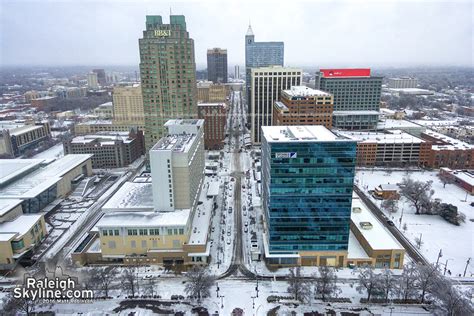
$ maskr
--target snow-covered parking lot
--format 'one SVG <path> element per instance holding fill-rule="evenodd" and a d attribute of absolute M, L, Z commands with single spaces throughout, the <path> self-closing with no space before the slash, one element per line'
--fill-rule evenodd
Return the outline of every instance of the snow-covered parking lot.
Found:
<path fill-rule="evenodd" d="M 398 201 L 399 211 L 389 215 L 393 221 L 411 242 L 415 245 L 415 238 L 421 238 L 423 243 L 420 250 L 425 257 L 431 262 L 436 262 L 441 248 L 442 256 L 439 261 L 442 270 L 447 261 L 447 268 L 453 276 L 463 274 L 468 258 L 474 257 L 474 245 L 473 241 L 474 223 L 474 207 L 469 205 L 474 201 L 474 197 L 466 193 L 466 191 L 453 184 L 447 184 L 445 188 L 437 175 L 437 171 L 410 170 L 409 173 L 412 179 L 420 181 L 433 181 L 432 188 L 434 192 L 433 199 L 439 199 L 444 203 L 449 203 L 458 207 L 458 211 L 466 214 L 466 221 L 459 226 L 448 223 L 438 215 L 415 215 L 415 210 L 403 197 Z M 366 192 L 381 184 L 398 184 L 409 174 L 405 171 L 393 171 L 376 169 L 357 170 L 355 183 Z M 474 263 L 472 259 L 465 276 L 474 276 Z M 371 197 L 380 206 L 382 202 Z M 407 230 L 403 230 L 405 223 Z M 400 216 L 402 219 L 400 224 Z"/>

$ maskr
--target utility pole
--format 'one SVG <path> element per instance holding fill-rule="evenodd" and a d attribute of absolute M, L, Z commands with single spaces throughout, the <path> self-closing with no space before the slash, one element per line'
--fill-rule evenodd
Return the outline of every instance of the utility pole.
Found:
<path fill-rule="evenodd" d="M 436 265 L 434 266 L 438 267 L 439 260 L 442 256 L 442 250 L 441 248 L 438 254 L 438 257 L 436 263 Z"/>
<path fill-rule="evenodd" d="M 470 263 L 471 258 L 467 258 L 469 259 L 467 260 L 463 275 L 464 278 L 466 275 L 467 269 Z"/>

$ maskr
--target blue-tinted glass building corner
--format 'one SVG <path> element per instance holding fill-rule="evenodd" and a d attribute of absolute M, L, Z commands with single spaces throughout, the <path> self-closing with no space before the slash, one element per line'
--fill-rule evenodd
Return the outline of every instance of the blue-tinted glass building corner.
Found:
<path fill-rule="evenodd" d="M 319 265 L 342 266 L 346 265 L 350 225 L 352 196 L 356 157 L 356 142 L 345 138 L 338 137 L 323 126 L 262 126 L 262 200 L 265 222 L 264 246 L 266 259 L 269 264 L 288 265 Z"/>

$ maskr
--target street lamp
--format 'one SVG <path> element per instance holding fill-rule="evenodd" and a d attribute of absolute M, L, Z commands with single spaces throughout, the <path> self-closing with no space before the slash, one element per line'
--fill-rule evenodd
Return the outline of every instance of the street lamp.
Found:
<path fill-rule="evenodd" d="M 223 301 L 224 295 L 220 295 L 222 296 L 219 296 L 221 300 L 221 308 L 225 308 L 224 307 Z"/>
<path fill-rule="evenodd" d="M 436 265 L 434 266 L 438 267 L 439 261 L 439 260 L 443 255 L 442 254 L 442 250 L 441 248 L 438 254 L 438 257 L 436 263 Z"/>
<path fill-rule="evenodd" d="M 454 260 L 452 258 L 448 258 L 445 263 L 444 270 L 444 271 L 443 275 L 446 275 L 448 261 L 450 260 Z"/>
<path fill-rule="evenodd" d="M 463 275 L 463 277 L 465 277 L 467 269 L 469 265 L 470 264 L 471 258 L 467 258 L 469 259 L 467 260 Z"/>

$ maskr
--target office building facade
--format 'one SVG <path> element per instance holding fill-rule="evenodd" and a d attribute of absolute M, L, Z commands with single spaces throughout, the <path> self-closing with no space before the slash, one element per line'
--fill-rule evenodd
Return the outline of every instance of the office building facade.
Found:
<path fill-rule="evenodd" d="M 251 133 L 252 142 L 256 144 L 261 143 L 261 126 L 272 126 L 273 111 L 274 103 L 280 99 L 282 89 L 283 90 L 289 89 L 293 86 L 297 86 L 301 85 L 302 79 L 302 70 L 297 68 L 292 68 L 277 66 L 269 66 L 271 67 L 251 68 L 251 103 L 249 107 L 250 111 Z"/>
<path fill-rule="evenodd" d="M 165 124 L 168 131 L 168 135 L 159 140 L 150 151 L 151 171 L 153 179 L 158 179 L 158 181 L 153 181 L 153 196 L 154 208 L 159 211 L 163 211 L 168 212 L 177 209 L 196 209 L 199 194 L 204 176 L 205 155 L 203 130 L 204 120 L 194 120 L 170 120 Z"/>
<path fill-rule="evenodd" d="M 105 70 L 103 69 L 94 69 L 91 71 L 97 75 L 97 80 L 99 85 L 104 86 L 107 84 Z"/>
<path fill-rule="evenodd" d="M 282 91 L 280 101 L 276 101 L 274 105 L 272 125 L 322 125 L 329 129 L 333 128 L 332 127 L 333 99 L 331 94 L 304 86 L 294 86 L 289 89 Z"/>
<path fill-rule="evenodd" d="M 225 102 L 229 93 L 227 85 L 219 84 L 214 84 L 208 81 L 204 82 L 199 82 L 197 85 L 197 97 L 198 103 L 214 103 Z"/>
<path fill-rule="evenodd" d="M 338 137 L 322 126 L 263 126 L 262 131 L 262 202 L 265 221 L 264 244 L 266 260 L 269 264 L 286 265 L 304 264 L 315 261 L 320 265 L 344 266 L 347 258 L 353 185 L 356 159 L 356 142 Z"/>
<path fill-rule="evenodd" d="M 218 48 L 207 49 L 207 62 L 208 80 L 214 83 L 227 83 L 228 74 L 227 57 L 227 50 Z"/>
<path fill-rule="evenodd" d="M 141 86 L 137 84 L 137 85 L 122 87 L 114 87 L 112 96 L 113 98 L 113 104 L 114 116 L 113 118 L 114 124 L 131 124 L 139 126 L 144 126 L 145 119 Z"/>
<path fill-rule="evenodd" d="M 333 127 L 342 129 L 353 130 L 363 130 L 374 129 L 377 124 L 379 115 L 381 91 L 382 81 L 382 77 L 371 76 L 371 69 L 322 69 L 316 75 L 315 88 L 331 93 L 334 97 Z"/>
<path fill-rule="evenodd" d="M 97 73 L 92 72 L 87 74 L 87 84 L 90 89 L 97 89 L 98 87 L 98 78 Z"/>
<path fill-rule="evenodd" d="M 284 42 L 255 42 L 255 36 L 250 25 L 249 26 L 245 38 L 245 57 L 246 79 L 246 88 L 247 104 L 251 104 L 251 93 L 250 89 L 251 85 L 251 68 L 272 66 L 276 65 L 280 66 L 284 65 Z"/>
<path fill-rule="evenodd" d="M 399 78 L 388 78 L 387 80 L 387 84 L 389 88 L 394 89 L 396 89 L 417 88 L 418 84 L 418 80 L 415 78 L 406 77 L 403 77 Z"/>
<path fill-rule="evenodd" d="M 170 24 L 164 24 L 161 16 L 146 16 L 146 28 L 143 32 L 143 38 L 139 39 L 140 57 L 140 68 L 141 84 L 145 117 L 145 139 L 147 152 L 162 137 L 166 135 L 165 123 L 170 119 L 183 118 L 197 118 L 196 87 L 196 72 L 194 48 L 194 42 L 187 31 L 185 17 L 180 15 L 170 15 Z"/>
<path fill-rule="evenodd" d="M 198 113 L 199 119 L 204 119 L 204 142 L 206 150 L 218 150 L 224 148 L 225 132 L 225 128 L 227 116 L 227 105 L 224 103 L 198 103 Z"/>

